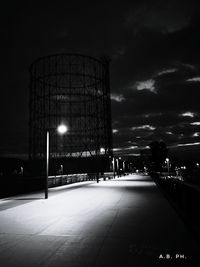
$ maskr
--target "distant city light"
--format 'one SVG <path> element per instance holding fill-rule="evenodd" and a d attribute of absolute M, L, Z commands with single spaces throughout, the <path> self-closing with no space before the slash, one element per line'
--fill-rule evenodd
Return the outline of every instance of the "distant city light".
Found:
<path fill-rule="evenodd" d="M 185 170 L 186 168 L 186 166 L 180 166 L 182 167 L 180 168 Z"/>
<path fill-rule="evenodd" d="M 101 147 L 103 148 L 100 148 L 100 153 L 105 153 L 105 148 Z"/>

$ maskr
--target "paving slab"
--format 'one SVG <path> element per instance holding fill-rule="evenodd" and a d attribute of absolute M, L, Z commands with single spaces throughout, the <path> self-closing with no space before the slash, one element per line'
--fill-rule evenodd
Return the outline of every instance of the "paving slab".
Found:
<path fill-rule="evenodd" d="M 55 188 L 49 189 L 49 199 L 45 200 L 43 192 L 12 197 L 0 200 L 0 266 L 4 267 L 61 266 L 74 267 L 79 266 L 83 267 L 118 266 L 122 267 L 131 266 L 168 266 L 172 264 L 178 266 L 198 266 L 199 261 L 200 248 L 192 234 L 149 176 L 135 174 L 97 183 L 93 182 L 86 182 Z"/>

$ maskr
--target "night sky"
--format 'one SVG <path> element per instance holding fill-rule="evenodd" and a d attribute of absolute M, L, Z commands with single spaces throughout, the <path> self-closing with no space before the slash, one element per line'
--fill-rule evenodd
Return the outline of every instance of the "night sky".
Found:
<path fill-rule="evenodd" d="M 29 66 L 37 57 L 58 53 L 68 53 L 75 52 L 97 57 L 108 55 L 111 59 L 110 67 L 114 152 L 120 154 L 137 155 L 154 140 L 163 140 L 167 145 L 170 151 L 182 156 L 186 155 L 190 157 L 200 155 L 200 4 L 196 1 L 181 1 L 169 0 L 141 1 L 68 1 L 49 3 L 27 1 L 26 5 L 16 1 L 2 6 L 1 39 L 1 61 L 3 69 L 1 80 L 0 115 L 1 122 L 0 139 L 0 155 L 8 156 L 25 156 L 28 151 L 29 88 Z"/>

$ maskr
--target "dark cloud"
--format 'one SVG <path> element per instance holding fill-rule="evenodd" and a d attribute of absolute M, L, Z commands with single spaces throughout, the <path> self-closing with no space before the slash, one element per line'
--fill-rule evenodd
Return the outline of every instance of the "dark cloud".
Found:
<path fill-rule="evenodd" d="M 144 28 L 151 29 L 158 31 L 162 33 L 166 34 L 178 31 L 188 26 L 189 25 L 193 8 L 192 6 L 188 6 L 184 1 L 174 1 L 172 0 L 168 1 L 164 1 L 154 1 L 153 5 L 151 1 L 147 1 L 143 3 L 136 8 L 133 9 L 129 12 L 125 21 L 125 26 L 131 29 L 135 33 L 139 31 Z"/>
<path fill-rule="evenodd" d="M 186 143 L 198 141 L 198 136 L 192 136 L 200 130 L 198 125 L 191 125 L 192 122 L 196 121 L 200 121 L 200 112 L 198 100 L 200 96 L 199 87 L 200 83 L 195 81 L 189 82 L 190 78 L 199 74 L 199 67 L 197 66 L 186 64 L 176 62 L 170 69 L 166 69 L 151 77 L 155 82 L 155 93 L 147 89 L 141 90 L 137 90 L 137 87 L 130 88 L 126 88 L 123 95 L 125 100 L 119 103 L 113 101 L 113 110 L 119 123 L 117 125 L 119 130 L 117 142 L 123 142 L 123 138 L 120 139 L 120 129 L 127 138 L 136 141 L 141 146 L 148 145 L 149 140 L 165 140 L 167 143 L 175 145 L 181 142 Z M 140 126 L 149 125 L 156 128 L 153 130 L 141 129 Z M 138 128 L 130 134 L 130 128 L 132 127 Z M 138 135 L 141 138 L 138 140 Z M 130 127 L 125 129 L 126 126 Z"/>

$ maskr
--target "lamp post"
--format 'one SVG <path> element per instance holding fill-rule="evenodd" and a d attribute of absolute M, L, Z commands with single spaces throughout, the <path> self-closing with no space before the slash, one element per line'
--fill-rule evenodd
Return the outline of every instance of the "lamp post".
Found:
<path fill-rule="evenodd" d="M 46 171 L 45 188 L 45 199 L 48 199 L 48 184 L 49 168 L 49 155 L 50 157 L 49 148 L 49 143 L 50 145 L 49 138 L 49 130 L 47 130 L 46 133 Z M 62 124 L 57 127 L 57 132 L 62 135 L 63 133 L 64 135 L 67 131 L 68 130 L 66 125 Z"/>
<path fill-rule="evenodd" d="M 123 161 L 123 173 L 125 176 L 125 161 Z"/>
<path fill-rule="evenodd" d="M 60 173 L 62 176 L 63 172 L 63 165 L 61 163 L 60 168 Z"/>
<path fill-rule="evenodd" d="M 113 165 L 113 177 L 115 180 L 115 160 L 114 156 L 112 161 Z"/>
<path fill-rule="evenodd" d="M 166 158 L 167 167 L 168 173 L 169 176 L 169 167 L 170 161 L 169 163 L 169 158 Z"/>
<path fill-rule="evenodd" d="M 48 199 L 48 183 L 49 167 L 49 130 L 47 130 L 46 135 L 46 173 L 45 188 L 45 199 Z"/>
<path fill-rule="evenodd" d="M 117 174 L 119 178 L 119 159 L 118 158 L 116 159 L 117 163 Z"/>

